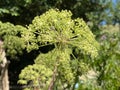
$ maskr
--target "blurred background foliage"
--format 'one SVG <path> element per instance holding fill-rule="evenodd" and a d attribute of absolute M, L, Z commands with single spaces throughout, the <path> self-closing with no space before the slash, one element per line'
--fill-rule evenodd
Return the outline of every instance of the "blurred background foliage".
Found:
<path fill-rule="evenodd" d="M 94 74 L 92 75 L 94 78 L 92 80 L 88 78 L 87 77 L 87 82 L 83 83 L 85 82 L 79 82 L 80 86 L 79 84 L 79 89 L 77 90 L 81 90 L 83 87 L 83 90 L 119 90 L 120 86 L 119 81 L 120 83 L 119 79 L 120 75 L 120 65 L 119 67 L 120 59 L 120 32 L 119 25 L 114 25 L 116 26 L 110 25 L 105 25 L 101 27 L 100 27 L 102 31 L 100 32 L 99 36 L 100 37 L 96 39 L 99 41 L 101 47 L 99 52 L 99 56 L 97 57 L 96 61 L 92 63 L 93 68 L 97 71 L 98 71 L 97 75 L 96 75 L 92 72 L 90 72 Z"/>
<path fill-rule="evenodd" d="M 5 21 L 9 21 L 16 24 L 27 24 L 31 23 L 32 20 L 35 16 L 40 15 L 46 11 L 51 8 L 57 8 L 61 10 L 65 9 L 70 10 L 73 14 L 73 18 L 80 17 L 84 19 L 86 21 L 94 21 L 94 24 L 95 22 L 97 26 L 102 20 L 106 19 L 106 16 L 108 16 L 108 12 L 105 12 L 105 10 L 113 8 L 112 7 L 112 1 L 110 0 L 78 0 L 68 0 L 70 1 L 64 0 L 13 0 L 15 1 L 7 0 L 1 0 L 0 7 L 0 14 L 1 20 Z"/>
<path fill-rule="evenodd" d="M 28 25 L 31 23 L 35 16 L 39 16 L 47 11 L 52 8 L 57 8 L 60 10 L 70 10 L 73 14 L 72 18 L 74 19 L 80 17 L 78 18 L 83 18 L 83 19 L 88 25 L 91 30 L 96 36 L 96 40 L 100 43 L 100 47 L 99 54 L 97 58 L 93 60 L 89 60 L 92 59 L 79 54 L 81 54 L 79 50 L 75 49 L 74 48 L 74 53 L 77 57 L 79 55 L 90 65 L 94 71 L 96 71 L 94 78 L 87 78 L 85 82 L 82 80 L 77 82 L 78 84 L 78 89 L 81 90 L 83 87 L 83 90 L 119 90 L 120 86 L 119 82 L 120 74 L 120 65 L 119 67 L 120 61 L 120 1 L 118 0 L 66 0 L 0 0 L 0 21 L 1 19 L 0 26 L 0 39 L 4 41 L 4 46 L 7 54 L 7 58 L 11 61 L 11 63 L 9 67 L 10 85 L 17 85 L 18 76 L 21 70 L 22 69 L 26 66 L 34 63 L 34 59 L 42 52 L 42 53 L 46 53 L 54 48 L 54 46 L 50 45 L 41 48 L 41 46 L 37 51 L 36 49 L 30 52 L 27 52 L 23 43 L 24 43 L 24 39 L 21 40 L 21 34 L 25 31 L 26 31 Z M 82 76 L 82 77 L 87 76 L 89 77 L 89 71 L 88 73 Z M 91 83 L 94 79 L 95 83 Z"/>

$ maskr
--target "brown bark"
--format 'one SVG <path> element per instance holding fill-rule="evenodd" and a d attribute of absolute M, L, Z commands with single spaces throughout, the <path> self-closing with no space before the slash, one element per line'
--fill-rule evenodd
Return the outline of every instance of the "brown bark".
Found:
<path fill-rule="evenodd" d="M 57 67 L 57 66 L 56 64 L 54 70 L 53 74 L 52 79 L 48 88 L 48 90 L 53 90 L 54 83 L 56 79 Z"/>
<path fill-rule="evenodd" d="M 6 58 L 4 49 L 2 48 L 2 44 L 3 46 L 1 39 L 0 42 L 0 90 L 9 90 L 9 85 L 8 72 L 8 65 L 9 63 Z"/>
<path fill-rule="evenodd" d="M 9 90 L 9 84 L 8 71 L 8 66 L 9 62 L 8 61 L 3 69 L 1 80 L 2 80 L 2 90 Z"/>

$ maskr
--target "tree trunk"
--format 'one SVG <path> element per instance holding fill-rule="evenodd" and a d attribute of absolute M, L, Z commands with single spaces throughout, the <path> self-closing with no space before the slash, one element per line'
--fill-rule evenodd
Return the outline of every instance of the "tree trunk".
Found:
<path fill-rule="evenodd" d="M 3 46 L 1 39 L 0 42 L 0 90 L 9 90 L 9 85 L 8 72 L 8 65 L 9 63 L 6 58 L 4 49 L 2 48 L 2 44 Z"/>

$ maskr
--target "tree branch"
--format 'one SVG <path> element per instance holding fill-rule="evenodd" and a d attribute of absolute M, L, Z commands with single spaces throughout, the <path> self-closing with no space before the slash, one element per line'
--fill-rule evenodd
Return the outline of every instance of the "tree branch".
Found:
<path fill-rule="evenodd" d="M 56 79 L 57 67 L 57 66 L 56 64 L 54 70 L 53 74 L 52 79 L 48 88 L 48 90 L 52 90 L 54 85 L 54 83 Z"/>

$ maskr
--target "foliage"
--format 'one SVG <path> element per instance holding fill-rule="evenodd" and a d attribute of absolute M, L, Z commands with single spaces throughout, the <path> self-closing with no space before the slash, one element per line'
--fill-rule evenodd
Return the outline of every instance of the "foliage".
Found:
<path fill-rule="evenodd" d="M 26 31 L 26 28 L 19 25 L 14 26 L 14 25 L 8 22 L 9 23 L 4 23 L 0 22 L 0 37 L 4 42 L 4 46 L 6 50 L 8 56 L 12 57 L 10 58 L 15 58 L 15 55 L 19 53 L 20 55 L 22 52 L 22 51 L 25 47 L 24 43 L 24 39 L 22 37 L 21 39 L 21 34 L 25 29 Z"/>
<path fill-rule="evenodd" d="M 44 65 L 33 64 L 35 65 L 28 65 L 28 67 L 27 67 L 21 71 L 25 73 L 20 74 L 20 78 L 23 78 L 24 76 L 24 80 L 19 80 L 19 82 L 21 82 L 23 84 L 27 84 L 29 83 L 25 80 L 29 80 L 30 81 L 29 84 L 31 89 L 35 87 L 39 87 L 37 86 L 42 87 L 49 87 L 46 85 L 48 85 L 51 79 L 52 78 L 48 78 L 52 76 L 52 72 L 51 69 L 47 68 L 46 69 Z"/>
<path fill-rule="evenodd" d="M 73 14 L 73 18 L 79 17 L 84 19 L 86 21 L 93 21 L 96 26 L 102 21 L 100 20 L 104 20 L 107 16 L 108 14 L 104 11 L 109 8 L 109 5 L 110 1 L 108 0 L 107 1 L 103 0 L 68 0 L 70 1 L 66 0 L 13 0 L 15 1 L 9 0 L 1 0 L 0 7 L 0 16 L 2 21 L 7 21 L 11 22 L 15 24 L 20 24 L 25 25 L 31 23 L 32 19 L 37 15 L 40 15 L 46 11 L 52 8 L 57 8 L 61 10 L 66 10 L 64 9 L 70 10 Z"/>
<path fill-rule="evenodd" d="M 49 77 L 48 83 L 45 77 L 42 86 L 43 88 L 46 82 L 48 86 L 55 75 L 56 79 L 54 83 L 54 87 L 63 90 L 63 86 L 67 88 L 73 87 L 74 89 L 76 83 L 80 84 L 78 89 L 106 90 L 112 90 L 110 89 L 117 90 L 119 87 L 119 71 L 120 47 L 119 26 L 115 27 L 108 25 L 101 29 L 100 25 L 102 25 L 102 21 L 105 21 L 106 24 L 113 24 L 120 23 L 119 11 L 120 1 L 118 0 L 114 0 L 117 2 L 113 7 L 112 0 L 53 0 L 0 0 L 0 20 L 3 22 L 0 22 L 0 37 L 4 42 L 4 46 L 10 61 L 17 58 L 21 59 L 20 67 L 25 67 L 23 66 L 32 61 L 29 61 L 35 57 L 37 58 L 33 61 L 36 63 L 27 67 L 21 72 L 25 73 L 20 74 L 20 78 L 24 77 L 25 80 L 21 81 L 18 81 L 24 84 L 26 83 L 33 86 L 29 88 L 37 88 L 36 83 L 40 83 L 42 82 L 37 82 L 39 77 L 38 73 L 40 74 L 42 68 L 47 72 L 49 67 L 52 67 L 49 69 L 50 73 L 43 73 L 47 77 Z M 86 24 L 82 21 L 85 20 L 91 29 L 98 37 L 97 38 L 100 44 L 101 44 L 99 54 L 96 60 L 94 58 L 96 52 L 96 42 L 91 38 L 92 34 L 86 29 Z M 15 67 L 11 61 L 10 67 L 12 72 L 15 77 L 19 72 L 17 63 Z M 80 79 L 79 81 L 78 76 L 83 77 L 89 77 L 89 73 L 92 69 L 96 76 L 93 75 L 94 78 L 85 78 L 85 81 Z M 42 14 L 46 11 L 51 8 L 57 8 L 62 12 L 58 11 L 51 10 L 51 13 L 49 12 Z M 58 57 L 61 57 L 59 61 L 63 58 L 63 61 L 57 62 Z M 83 19 L 74 19 L 77 17 L 84 18 Z M 63 11 L 61 11 L 65 9 L 72 11 Z M 34 76 L 34 74 L 36 78 L 29 78 Z M 24 27 L 27 23 L 28 27 Z M 16 69 L 15 73 L 13 73 L 14 69 Z M 40 70 L 37 68 L 41 66 Z M 29 77 L 30 73 L 33 75 Z M 74 13 L 71 16 L 71 12 Z M 2 23 L 6 21 L 8 23 Z M 18 25 L 12 25 L 14 24 L 20 24 Z M 18 55 L 22 55 L 19 58 Z M 29 56 L 29 60 L 26 60 Z M 55 68 L 55 67 L 57 67 L 57 72 Z M 27 73 L 29 68 L 29 74 Z M 24 62 L 23 58 L 26 59 Z M 32 22 L 32 24 L 28 24 Z M 93 51 L 95 48 L 95 52 Z M 38 15 L 37 17 L 34 16 Z M 36 18 L 33 20 L 34 17 Z M 28 77 L 24 76 L 27 75 Z M 70 73 L 70 75 L 67 74 Z M 34 73 L 31 72 L 36 72 Z"/>
<path fill-rule="evenodd" d="M 97 80 L 100 80 L 100 84 L 103 88 L 104 89 L 110 89 L 110 88 L 114 90 L 118 90 L 120 85 L 119 82 L 120 82 L 119 78 L 120 70 L 119 71 L 120 67 L 119 65 L 120 61 L 120 38 L 119 33 L 120 33 L 119 29 L 117 29 L 118 26 L 113 27 L 111 26 L 106 26 L 109 28 L 105 28 L 109 30 L 105 30 L 101 33 L 103 33 L 100 39 L 101 40 L 103 40 L 99 43 L 101 43 L 101 53 L 99 61 L 100 61 L 99 64 L 100 68 L 99 68 L 101 72 L 100 75 L 99 79 Z M 111 28 L 111 30 L 108 29 Z M 103 66 L 100 66 L 101 65 Z"/>
<path fill-rule="evenodd" d="M 74 89 L 76 81 L 78 78 L 83 72 L 81 72 L 83 68 L 85 71 L 89 65 L 83 61 L 77 58 L 80 56 L 75 57 L 73 50 L 75 47 L 81 53 L 84 55 L 88 55 L 92 58 L 96 57 L 99 46 L 97 42 L 95 41 L 94 36 L 91 32 L 88 27 L 83 20 L 78 18 L 73 20 L 72 18 L 71 20 L 72 13 L 69 11 L 64 11 L 54 10 L 52 9 L 40 16 L 35 17 L 31 24 L 28 27 L 27 31 L 23 32 L 22 34 L 22 38 L 24 38 L 26 45 L 27 51 L 29 52 L 40 47 L 48 46 L 49 45 L 53 45 L 54 47 L 52 50 L 47 53 L 41 54 L 36 58 L 35 63 L 35 64 L 30 67 L 30 65 L 21 71 L 19 83 L 24 84 L 29 84 L 29 83 L 31 80 L 34 86 L 36 78 L 40 79 L 44 78 L 42 83 L 49 87 L 47 88 L 50 88 L 51 83 L 53 83 L 53 85 L 51 87 L 57 88 L 56 85 L 58 86 L 58 90 L 60 88 L 64 89 L 66 88 L 70 89 Z M 52 70 L 52 76 L 46 73 L 41 77 L 36 75 L 39 75 L 39 71 L 44 72 L 44 70 L 48 70 L 49 67 L 50 71 L 50 74 Z M 31 67 L 35 75 L 31 77 L 26 78 L 28 77 L 30 73 L 33 73 L 28 69 L 31 69 Z M 45 88 L 38 85 L 38 86 L 40 90 Z M 46 83 L 46 75 L 48 76 L 48 83 Z M 39 66 L 39 70 L 34 69 L 38 67 L 35 66 Z M 85 65 L 85 67 L 81 67 L 84 65 Z M 50 78 L 51 80 L 50 82 L 49 80 Z"/>
<path fill-rule="evenodd" d="M 120 25 L 120 11 L 119 13 L 120 9 L 120 1 L 118 0 L 116 0 L 116 3 L 112 9 L 111 7 L 111 16 L 110 14 L 112 21 L 113 24 L 119 23 Z"/>
<path fill-rule="evenodd" d="M 1 4 L 0 2 L 0 17 L 4 16 L 6 14 L 12 14 L 10 15 L 15 16 L 19 15 L 18 11 L 20 9 L 16 6 L 16 2 L 17 0 L 12 1 L 8 0 L 0 0 Z"/>
<path fill-rule="evenodd" d="M 107 26 L 102 26 L 101 29 L 102 29 L 99 40 L 100 44 L 100 48 L 101 48 L 99 52 L 99 55 L 96 61 L 92 64 L 94 69 L 99 73 L 94 72 L 98 75 L 96 76 L 97 75 L 93 75 L 92 74 L 93 78 L 84 79 L 89 81 L 86 82 L 81 82 L 80 81 L 78 90 L 81 90 L 83 87 L 83 90 L 87 89 L 92 90 L 119 90 L 120 84 L 119 85 L 120 79 L 119 80 L 120 74 L 120 65 L 119 67 L 120 59 L 120 39 L 119 32 L 120 34 L 119 27 L 118 25 L 114 26 L 110 25 L 105 25 Z"/>

